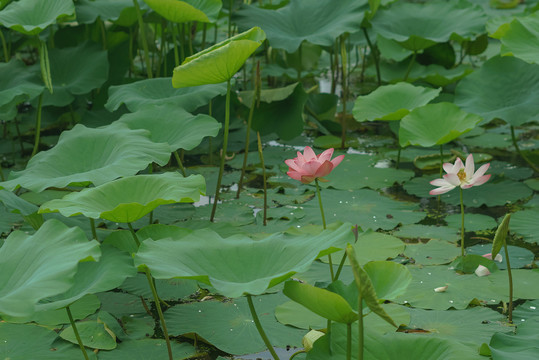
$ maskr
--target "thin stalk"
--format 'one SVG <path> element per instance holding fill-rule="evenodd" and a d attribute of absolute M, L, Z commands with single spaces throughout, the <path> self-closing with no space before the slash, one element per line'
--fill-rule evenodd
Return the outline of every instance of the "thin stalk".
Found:
<path fill-rule="evenodd" d="M 38 101 L 38 105 L 36 119 L 35 132 L 35 136 L 34 147 L 31 156 L 32 158 L 38 151 L 40 139 L 41 123 L 42 114 L 42 111 L 43 93 L 40 94 Z"/>
<path fill-rule="evenodd" d="M 371 41 L 366 28 L 363 27 L 362 29 L 367 41 L 368 45 L 371 50 L 371 51 L 375 64 L 376 71 L 378 84 L 380 86 L 382 82 L 381 79 L 380 68 L 379 59 L 376 46 L 374 47 Z"/>
<path fill-rule="evenodd" d="M 396 165 L 396 169 L 399 169 L 400 163 L 401 153 L 402 147 L 399 145 L 397 156 Z"/>
<path fill-rule="evenodd" d="M 144 53 L 144 58 L 147 70 L 147 75 L 149 79 L 153 78 L 151 62 L 149 56 L 149 49 L 147 41 L 145 28 L 143 20 L 141 11 L 137 0 L 132 0 L 135 8 L 139 26 L 140 28 L 140 33 L 142 38 L 142 42 Z"/>
<path fill-rule="evenodd" d="M 308 351 L 302 350 L 300 350 L 298 351 L 291 355 L 292 356 L 288 359 L 291 360 L 298 355 L 302 353 L 306 353 Z"/>
<path fill-rule="evenodd" d="M 301 43 L 298 49 L 298 68 L 296 69 L 297 71 L 297 82 L 301 82 L 302 61 L 302 45 Z"/>
<path fill-rule="evenodd" d="M 4 56 L 4 60 L 6 63 L 9 62 L 9 54 L 5 38 L 3 33 L 0 29 L 0 40 L 2 44 L 2 47 Z"/>
<path fill-rule="evenodd" d="M 189 22 L 185 25 L 186 27 L 186 33 L 188 40 L 188 44 L 189 54 L 190 56 L 193 55 L 192 36 L 191 28 L 192 30 L 191 22 Z"/>
<path fill-rule="evenodd" d="M 363 310 L 362 297 L 361 291 L 359 288 L 358 303 L 358 356 L 357 360 L 363 360 L 364 346 L 364 334 L 363 313 L 362 308 Z"/>
<path fill-rule="evenodd" d="M 106 33 L 106 29 L 103 22 L 99 16 L 97 19 L 97 20 L 99 24 L 100 30 L 101 35 L 103 44 L 102 45 L 102 49 L 105 50 L 107 49 L 107 42 Z"/>
<path fill-rule="evenodd" d="M 133 228 L 131 223 L 129 221 L 127 224 L 132 235 L 133 239 L 134 239 L 138 249 L 139 246 L 140 248 L 140 242 L 137 235 L 136 234 Z"/>
<path fill-rule="evenodd" d="M 85 348 L 83 344 L 77 328 L 75 323 L 69 306 L 67 306 L 66 309 L 67 314 L 74 332 L 74 334 L 85 359 L 89 360 L 89 358 Z"/>
<path fill-rule="evenodd" d="M 323 208 L 322 201 L 320 193 L 320 189 L 318 179 L 316 178 L 315 180 L 317 196 L 319 201 L 319 206 L 321 213 L 322 221 L 324 231 L 326 228 L 326 222 Z M 330 270 L 331 281 L 333 282 L 335 277 L 334 272 L 331 254 L 328 254 L 328 259 Z"/>
<path fill-rule="evenodd" d="M 336 273 L 335 274 L 335 280 L 338 280 L 339 278 L 344 265 L 345 261 L 347 257 L 346 251 L 345 251 L 340 262 Z M 359 233 L 358 226 L 356 223 L 356 225 L 352 230 L 354 234 L 355 239 L 354 244 L 357 243 Z"/>
<path fill-rule="evenodd" d="M 234 0 L 230 0 L 229 2 L 229 6 L 228 23 L 228 37 L 229 39 L 232 35 L 232 11 Z"/>
<path fill-rule="evenodd" d="M 439 174 L 440 172 L 440 178 L 442 178 L 443 174 L 443 145 L 440 145 L 440 169 Z"/>
<path fill-rule="evenodd" d="M 202 38 L 201 49 L 205 49 L 206 45 L 207 27 L 207 23 L 203 23 Z"/>
<path fill-rule="evenodd" d="M 347 103 L 348 89 L 347 74 L 348 58 L 346 50 L 346 37 L 341 35 L 340 40 L 341 59 L 342 69 L 341 73 L 342 97 L 342 107 L 343 107 L 341 119 L 341 125 L 342 129 L 341 136 L 341 149 L 345 149 L 346 133 L 346 125 Z"/>
<path fill-rule="evenodd" d="M 465 235 L 464 218 L 464 213 L 463 194 L 463 189 L 460 187 L 459 186 L 460 196 L 461 218 L 461 256 L 465 257 L 464 244 Z"/>
<path fill-rule="evenodd" d="M 145 271 L 146 277 L 150 286 L 154 300 L 155 305 L 158 313 L 164 337 L 166 341 L 169 358 L 169 360 L 173 360 L 173 358 L 171 346 L 167 328 L 165 320 L 162 311 L 161 306 L 161 302 L 159 298 L 154 284 L 153 279 L 148 268 L 146 268 Z"/>
<path fill-rule="evenodd" d="M 179 35 L 181 40 L 180 53 L 180 60 L 182 63 L 185 58 L 184 44 L 185 44 L 184 40 L 185 30 L 184 32 L 184 27 L 180 24 L 176 24 L 176 25 L 178 28 L 180 33 Z"/>
<path fill-rule="evenodd" d="M 231 83 L 230 78 L 227 82 L 226 104 L 225 111 L 225 123 L 223 139 L 223 145 L 222 152 L 220 160 L 220 166 L 214 201 L 210 218 L 210 221 L 213 222 L 214 220 L 216 210 L 219 196 L 225 161 L 227 150 L 229 130 L 230 114 L 230 101 L 231 87 Z"/>
<path fill-rule="evenodd" d="M 347 326 L 347 345 L 346 356 L 346 360 L 351 360 L 352 334 L 352 323 L 348 323 Z"/>
<path fill-rule="evenodd" d="M 263 154 L 262 145 L 262 144 L 259 132 L 257 132 L 258 149 L 259 155 L 261 162 L 263 177 L 264 200 L 263 217 L 263 225 L 266 226 L 267 224 L 267 188 L 266 173 Z"/>
<path fill-rule="evenodd" d="M 251 314 L 256 327 L 265 344 L 272 356 L 275 360 L 280 360 L 269 340 L 264 330 L 263 329 L 253 304 L 252 298 L 250 294 L 246 295 Z"/>
<path fill-rule="evenodd" d="M 415 63 L 416 55 L 417 57 L 417 53 L 418 52 L 414 51 L 411 59 L 404 77 L 403 80 L 403 81 L 407 81 L 408 77 L 410 73 L 414 63 Z"/>
<path fill-rule="evenodd" d="M 512 127 L 511 125 L 511 135 L 513 143 L 514 146 L 517 152 L 532 168 L 535 172 L 539 172 L 539 167 L 538 167 L 525 156 L 521 151 L 517 143 L 513 125 Z"/>
<path fill-rule="evenodd" d="M 24 146 L 22 137 L 19 125 L 19 121 L 17 117 L 14 119 L 14 123 L 17 134 L 17 136 L 19 140 L 19 144 L 21 153 L 21 158 L 24 154 Z"/>
<path fill-rule="evenodd" d="M 504 245 L 506 261 L 507 261 L 507 267 L 509 286 L 509 295 L 508 316 L 508 321 L 509 323 L 513 323 L 512 317 L 513 301 L 513 286 L 512 275 L 509 256 L 507 245 L 507 243 L 504 244 Z"/>
<path fill-rule="evenodd" d="M 94 239 L 98 241 L 97 233 L 96 231 L 95 220 L 93 218 L 89 218 L 91 229 L 92 234 L 93 238 Z"/>
<path fill-rule="evenodd" d="M 209 160 L 208 158 L 209 164 L 211 164 L 213 163 L 213 154 L 212 143 L 212 139 L 213 138 L 209 137 L 208 142 L 208 152 Z M 212 100 L 209 100 L 208 109 L 208 115 L 211 116 L 212 116 Z"/>
<path fill-rule="evenodd" d="M 130 78 L 133 73 L 134 75 L 134 66 L 133 47 L 134 40 L 133 38 L 134 36 L 131 27 L 129 27 L 129 51 L 128 49 L 130 64 L 129 69 L 129 73 L 128 74 Z"/>
<path fill-rule="evenodd" d="M 175 68 L 176 67 L 180 65 L 180 59 L 178 50 L 178 46 L 177 42 L 178 32 L 177 25 L 173 23 L 171 24 L 172 28 L 172 36 L 173 40 L 174 50 Z"/>
<path fill-rule="evenodd" d="M 185 170 L 185 169 L 182 162 L 180 157 L 177 151 L 174 151 L 173 153 L 176 160 L 178 164 L 180 170 L 183 176 L 185 177 L 187 176 Z"/>
<path fill-rule="evenodd" d="M 0 177 L 1 181 L 5 181 L 5 179 L 2 168 L 1 163 L 0 161 Z"/>

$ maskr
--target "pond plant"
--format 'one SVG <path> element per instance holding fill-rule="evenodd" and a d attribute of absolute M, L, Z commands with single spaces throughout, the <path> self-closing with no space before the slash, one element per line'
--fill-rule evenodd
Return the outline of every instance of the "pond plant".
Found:
<path fill-rule="evenodd" d="M 536 262 L 539 251 L 539 1 L 343 0 L 0 0 L 0 354 L 7 359 L 160 359 L 227 360 L 248 358 L 310 360 L 372 360 L 539 359 L 539 273 Z"/>

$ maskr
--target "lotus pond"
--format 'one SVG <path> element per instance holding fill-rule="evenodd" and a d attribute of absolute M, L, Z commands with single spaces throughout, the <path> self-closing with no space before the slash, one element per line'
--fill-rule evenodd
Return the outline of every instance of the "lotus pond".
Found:
<path fill-rule="evenodd" d="M 539 359 L 539 271 L 535 263 L 539 249 L 539 2 L 511 0 L 405 1 L 377 0 L 0 0 L 0 357 L 11 360 L 56 359 L 375 359 L 380 360 Z"/>

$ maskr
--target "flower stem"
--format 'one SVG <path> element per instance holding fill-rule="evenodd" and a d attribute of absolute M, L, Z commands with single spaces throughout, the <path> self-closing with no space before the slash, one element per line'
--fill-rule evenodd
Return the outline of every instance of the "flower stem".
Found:
<path fill-rule="evenodd" d="M 263 225 L 266 226 L 267 224 L 267 186 L 266 173 L 263 154 L 261 138 L 260 139 L 260 134 L 258 131 L 257 134 L 258 150 L 261 163 L 263 179 L 264 200 L 263 219 Z"/>
<path fill-rule="evenodd" d="M 507 263 L 507 267 L 509 286 L 509 295 L 508 316 L 508 321 L 509 323 L 513 323 L 512 317 L 513 301 L 513 286 L 512 275 L 509 256 L 507 245 L 505 241 L 504 247 L 505 251 L 505 255 Z"/>
<path fill-rule="evenodd" d="M 464 215 L 463 193 L 463 189 L 459 186 L 460 196 L 461 218 L 461 256 L 465 257 L 465 250 L 464 252 L 465 247 L 464 243 L 465 237 Z"/>
<path fill-rule="evenodd" d="M 176 160 L 178 164 L 179 168 L 181 172 L 184 177 L 187 177 L 185 170 L 185 169 L 182 162 L 180 157 L 177 151 L 174 151 L 173 153 Z"/>
<path fill-rule="evenodd" d="M 140 242 L 137 235 L 136 234 L 133 228 L 131 223 L 129 221 L 127 224 L 132 235 L 133 239 L 134 239 L 138 249 L 139 246 L 140 248 Z"/>
<path fill-rule="evenodd" d="M 253 304 L 252 298 L 250 294 L 246 295 L 251 314 L 256 327 L 265 344 L 272 356 L 275 360 L 280 360 L 269 340 L 264 330 L 263 329 Z"/>
<path fill-rule="evenodd" d="M 35 136 L 34 147 L 31 156 L 32 157 L 37 154 L 39 147 L 40 140 L 41 124 L 42 112 L 43 92 L 39 97 L 38 104 L 36 120 L 35 131 Z"/>
<path fill-rule="evenodd" d="M 351 353 L 352 335 L 352 323 L 348 323 L 347 326 L 347 345 L 346 356 L 346 360 L 351 360 Z"/>
<path fill-rule="evenodd" d="M 86 350 L 83 344 L 81 339 L 77 328 L 75 323 L 69 306 L 65 307 L 70 322 L 72 327 L 79 346 L 82 352 L 85 359 L 89 360 Z"/>
<path fill-rule="evenodd" d="M 378 53 L 378 48 L 373 46 L 373 45 L 368 35 L 367 28 L 363 27 L 362 28 L 363 32 L 367 41 L 369 47 L 370 47 L 373 58 L 374 59 L 378 85 L 380 86 L 382 82 L 381 79 L 380 69 Z"/>
<path fill-rule="evenodd" d="M 161 306 L 161 302 L 159 298 L 154 284 L 153 279 L 148 268 L 145 269 L 145 274 L 151 289 L 155 304 L 161 324 L 163 333 L 167 346 L 168 353 L 169 357 L 169 360 L 173 360 L 173 358 L 171 346 L 167 328 L 165 320 L 162 311 Z"/>
<path fill-rule="evenodd" d="M 358 356 L 357 360 L 363 360 L 364 348 L 364 342 L 363 311 L 362 296 L 361 289 L 359 289 L 358 300 Z"/>
<path fill-rule="evenodd" d="M 230 78 L 227 82 L 227 90 L 225 104 L 225 123 L 223 139 L 223 145 L 222 152 L 220 160 L 220 166 L 217 184 L 216 188 L 215 193 L 214 201 L 210 218 L 210 221 L 213 223 L 219 197 L 220 189 L 224 170 L 224 166 L 227 150 L 229 130 L 230 116 L 230 103 L 231 83 Z"/>
<path fill-rule="evenodd" d="M 98 239 L 96 231 L 95 220 L 93 218 L 89 218 L 90 223 L 91 227 L 91 230 L 93 238 L 98 241 Z"/>
<path fill-rule="evenodd" d="M 140 30 L 141 40 L 143 46 L 145 65 L 146 63 L 147 76 L 149 79 L 153 78 L 152 67 L 149 56 L 149 49 L 147 40 L 146 35 L 145 27 L 141 12 L 140 7 L 137 0 L 132 0 L 135 8 L 139 26 Z"/>
<path fill-rule="evenodd" d="M 513 144 L 518 154 L 531 166 L 534 171 L 539 172 L 539 167 L 538 167 L 525 156 L 521 151 L 516 140 L 516 138 L 513 125 L 510 127 L 511 131 L 511 135 Z"/>
<path fill-rule="evenodd" d="M 0 31 L 0 40 L 2 44 L 2 47 L 4 56 L 4 60 L 7 64 L 9 62 L 10 58 L 6 43 L 4 35 L 2 31 Z"/>
<path fill-rule="evenodd" d="M 417 51 L 414 51 L 411 59 L 404 77 L 403 81 L 405 81 L 406 82 L 413 66 L 415 62 L 417 54 Z"/>
<path fill-rule="evenodd" d="M 318 179 L 315 179 L 315 180 L 317 195 L 319 201 L 319 205 L 321 213 L 322 221 L 324 231 L 326 228 L 326 223 L 322 201 L 320 192 L 320 188 L 319 184 Z M 335 278 L 331 254 L 328 254 L 328 260 L 330 269 L 331 281 L 333 282 Z"/>

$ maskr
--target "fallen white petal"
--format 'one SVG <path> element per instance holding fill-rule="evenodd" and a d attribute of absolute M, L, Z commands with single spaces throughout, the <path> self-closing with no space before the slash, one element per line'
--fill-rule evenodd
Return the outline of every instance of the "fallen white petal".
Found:
<path fill-rule="evenodd" d="M 475 274 L 480 277 L 485 276 L 486 276 L 490 275 L 490 271 L 485 266 L 481 265 L 479 265 L 475 271 Z"/>
<path fill-rule="evenodd" d="M 441 292 L 445 292 L 447 290 L 448 286 L 446 284 L 446 286 L 435 288 L 434 291 L 438 293 Z"/>

